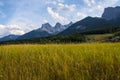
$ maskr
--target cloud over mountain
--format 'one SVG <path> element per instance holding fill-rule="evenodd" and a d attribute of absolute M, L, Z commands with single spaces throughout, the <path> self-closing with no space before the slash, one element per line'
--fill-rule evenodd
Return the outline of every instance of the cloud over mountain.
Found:
<path fill-rule="evenodd" d="M 52 18 L 53 18 L 57 21 L 61 23 L 64 23 L 69 22 L 68 19 L 62 16 L 60 16 L 60 14 L 56 12 L 53 11 L 52 8 L 48 7 L 47 9 L 49 14 L 50 14 Z"/>
<path fill-rule="evenodd" d="M 23 31 L 21 27 L 16 25 L 0 25 L 0 37 L 4 37 L 2 36 L 12 34 L 21 35 L 25 33 L 25 31 Z"/>

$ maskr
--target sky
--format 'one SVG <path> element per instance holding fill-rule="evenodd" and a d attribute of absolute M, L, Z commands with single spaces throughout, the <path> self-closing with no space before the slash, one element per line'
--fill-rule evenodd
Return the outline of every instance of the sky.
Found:
<path fill-rule="evenodd" d="M 54 26 L 55 24 L 55 23 L 59 22 L 62 24 L 67 24 L 72 21 L 73 22 L 79 21 L 80 20 L 88 16 L 96 17 L 100 17 L 102 14 L 104 10 L 104 8 L 109 7 L 119 6 L 120 2 L 120 0 L 0 0 L 0 37 L 2 37 L 11 34 L 21 35 L 34 29 L 40 28 L 42 24 L 49 22 L 50 24 Z"/>

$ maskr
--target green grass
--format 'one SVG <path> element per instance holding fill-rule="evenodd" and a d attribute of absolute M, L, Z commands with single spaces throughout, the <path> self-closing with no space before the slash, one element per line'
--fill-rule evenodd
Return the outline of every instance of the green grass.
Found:
<path fill-rule="evenodd" d="M 60 45 L 55 44 L 41 45 L 36 44 L 34 45 L 30 44 L 18 45 L 6 45 L 0 46 L 0 80 L 120 80 L 120 43 L 94 43 L 90 44 L 84 43 L 86 44 L 58 44 Z"/>
<path fill-rule="evenodd" d="M 87 35 L 88 38 L 92 40 L 92 42 L 97 42 L 106 41 L 107 38 L 108 40 L 108 38 L 113 36 L 115 34 L 94 34 L 90 35 Z"/>

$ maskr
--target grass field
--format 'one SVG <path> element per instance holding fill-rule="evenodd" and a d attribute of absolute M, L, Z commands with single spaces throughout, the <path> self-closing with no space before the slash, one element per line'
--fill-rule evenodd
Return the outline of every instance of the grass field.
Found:
<path fill-rule="evenodd" d="M 84 44 L 62 44 L 56 45 L 58 44 L 53 44 L 41 45 L 37 44 L 31 45 L 33 44 L 15 45 L 4 45 L 0 46 L 0 80 L 120 80 L 120 43 L 94 43 L 90 44 L 86 43 Z"/>
<path fill-rule="evenodd" d="M 107 40 L 108 38 L 113 36 L 115 34 L 95 34 L 91 35 L 87 35 L 88 38 L 92 40 L 92 42 L 103 42 Z"/>

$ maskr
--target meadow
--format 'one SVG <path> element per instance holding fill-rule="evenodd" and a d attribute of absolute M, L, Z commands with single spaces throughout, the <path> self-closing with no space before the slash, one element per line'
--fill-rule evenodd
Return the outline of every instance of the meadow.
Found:
<path fill-rule="evenodd" d="M 45 45 L 39 44 L 28 44 L 10 45 L 1 45 L 0 48 L 0 80 L 120 80 L 120 43 L 83 43 L 81 44 L 43 44 Z"/>

